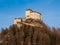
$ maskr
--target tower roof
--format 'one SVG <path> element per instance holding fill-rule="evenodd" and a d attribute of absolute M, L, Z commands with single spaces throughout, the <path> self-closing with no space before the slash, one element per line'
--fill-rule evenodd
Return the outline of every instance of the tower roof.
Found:
<path fill-rule="evenodd" d="M 31 9 L 27 9 L 26 11 L 31 10 L 29 11 L 33 11 Z"/>
<path fill-rule="evenodd" d="M 28 9 L 25 11 L 29 11 L 29 10 L 33 12 L 40 13 L 38 14 L 43 15 L 41 13 L 34 11 L 30 10 L 32 9 Z"/>

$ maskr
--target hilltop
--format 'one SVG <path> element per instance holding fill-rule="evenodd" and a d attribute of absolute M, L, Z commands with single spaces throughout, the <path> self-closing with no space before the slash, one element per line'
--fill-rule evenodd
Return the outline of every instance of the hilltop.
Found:
<path fill-rule="evenodd" d="M 26 17 L 24 18 L 15 18 L 14 22 L 9 28 L 3 29 L 2 28 L 2 32 L 0 34 L 0 45 L 60 45 L 60 34 L 59 36 L 60 32 L 60 28 L 58 29 L 48 27 L 43 21 L 41 13 L 35 12 L 37 11 L 33 11 L 29 9 L 27 10 L 26 11 Z"/>

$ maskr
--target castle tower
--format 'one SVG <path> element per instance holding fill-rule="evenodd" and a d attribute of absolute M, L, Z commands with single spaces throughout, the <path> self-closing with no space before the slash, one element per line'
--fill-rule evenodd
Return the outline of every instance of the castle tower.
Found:
<path fill-rule="evenodd" d="M 31 9 L 27 9 L 26 12 L 26 18 L 28 18 L 32 12 L 32 10 Z"/>
<path fill-rule="evenodd" d="M 37 19 L 41 21 L 42 21 L 42 18 L 41 13 L 34 11 L 31 10 L 31 9 L 27 9 L 29 10 L 26 10 L 26 19 L 32 18 L 33 19 L 37 20 Z"/>

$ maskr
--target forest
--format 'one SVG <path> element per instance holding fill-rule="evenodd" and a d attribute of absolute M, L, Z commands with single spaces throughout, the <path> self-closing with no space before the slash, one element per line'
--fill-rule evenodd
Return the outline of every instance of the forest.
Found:
<path fill-rule="evenodd" d="M 35 27 L 28 25 L 24 25 L 23 23 L 23 26 L 19 28 L 15 25 L 11 25 L 9 28 L 3 29 L 2 30 L 0 34 L 0 45 L 60 45 L 60 28 L 53 28 L 55 27 L 49 28 L 51 27 L 47 26 L 43 23 L 42 22 L 43 28 L 37 27 L 35 25 Z"/>

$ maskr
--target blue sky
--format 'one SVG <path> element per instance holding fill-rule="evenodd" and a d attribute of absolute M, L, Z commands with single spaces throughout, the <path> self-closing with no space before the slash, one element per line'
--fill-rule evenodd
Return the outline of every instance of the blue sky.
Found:
<path fill-rule="evenodd" d="M 19 17 L 23 17 L 21 18 L 25 17 L 25 13 L 26 9 L 30 9 L 29 8 L 35 11 L 37 11 L 41 13 L 42 13 L 43 20 L 48 26 L 53 27 L 59 28 L 60 26 L 60 0 L 0 0 L 0 31 L 2 27 L 3 28 L 4 28 L 8 27 L 13 24 L 14 18 Z"/>

